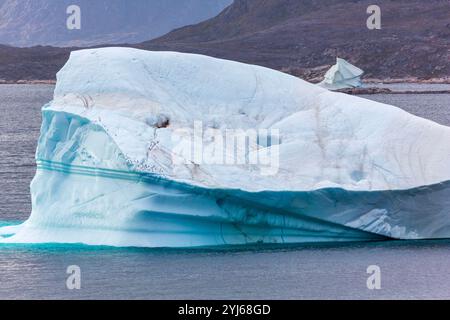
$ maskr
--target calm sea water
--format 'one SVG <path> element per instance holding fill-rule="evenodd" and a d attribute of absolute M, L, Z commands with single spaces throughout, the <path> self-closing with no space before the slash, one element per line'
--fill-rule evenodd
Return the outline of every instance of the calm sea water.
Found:
<path fill-rule="evenodd" d="M 77 246 L 0 246 L 0 298 L 37 299 L 59 298 L 68 299 L 314 299 L 373 299 L 450 298 L 450 241 L 419 241 L 415 242 L 392 242 L 339 245 L 309 245 L 282 247 L 229 248 L 217 250 L 179 250 L 123 249 Z M 31 211 L 29 191 L 29 184 L 35 172 L 34 155 L 40 124 L 40 107 L 51 99 L 53 86 L 19 85 L 0 85 L 0 217 L 0 221 L 24 221 Z M 366 98 L 397 105 L 412 113 L 450 126 L 450 95 L 371 95 Z M 72 291 L 66 288 L 66 268 L 71 265 L 78 265 L 81 269 L 81 290 Z M 366 288 L 367 270 L 368 265 L 378 265 L 381 269 L 382 289 L 373 291 Z"/>

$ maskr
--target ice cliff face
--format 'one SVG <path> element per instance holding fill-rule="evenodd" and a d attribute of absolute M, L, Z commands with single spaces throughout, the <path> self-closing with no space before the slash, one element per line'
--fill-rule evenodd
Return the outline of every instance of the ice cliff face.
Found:
<path fill-rule="evenodd" d="M 411 115 L 395 107 L 329 91 L 287 75 L 260 67 L 195 55 L 166 52 L 149 52 L 132 49 L 108 48 L 74 52 L 65 66 L 59 73 L 53 101 L 43 108 L 42 132 L 37 152 L 38 171 L 31 185 L 33 209 L 30 219 L 21 226 L 0 229 L 4 242 L 56 242 L 124 246 L 177 247 L 265 242 L 280 243 L 327 241 L 349 241 L 391 238 L 442 238 L 450 235 L 450 128 Z M 227 140 L 229 132 L 240 133 Z"/>

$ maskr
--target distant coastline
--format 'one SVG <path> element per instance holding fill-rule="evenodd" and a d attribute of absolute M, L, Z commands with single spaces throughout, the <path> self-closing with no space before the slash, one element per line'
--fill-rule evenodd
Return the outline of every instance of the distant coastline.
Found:
<path fill-rule="evenodd" d="M 366 84 L 381 84 L 379 83 L 388 84 L 402 83 L 417 84 L 450 84 L 450 76 L 444 77 L 424 79 L 416 77 L 394 78 L 363 78 L 363 82 Z M 319 77 L 311 78 L 306 77 L 304 80 L 314 83 L 318 83 L 323 80 L 323 77 Z"/>
<path fill-rule="evenodd" d="M 421 79 L 416 77 L 398 78 L 386 78 L 382 79 L 372 78 L 365 78 L 364 81 L 366 83 L 382 83 L 386 84 L 399 83 L 409 83 L 430 84 L 450 84 L 450 76 L 446 77 L 435 78 L 425 79 Z"/>
<path fill-rule="evenodd" d="M 396 84 L 400 83 L 409 84 L 450 84 L 450 77 L 438 78 L 422 79 L 411 77 L 406 78 L 387 78 L 381 79 L 371 78 L 367 78 L 363 80 L 366 86 L 365 88 L 358 88 L 341 90 L 341 92 L 358 95 L 359 94 L 407 94 L 424 93 L 433 94 L 445 94 L 450 93 L 450 90 L 414 91 L 416 90 L 397 91 L 399 90 L 394 91 L 386 88 L 371 87 L 371 84 Z M 30 80 L 6 80 L 0 79 L 0 85 L 54 85 L 56 84 L 56 80 L 44 80 L 40 79 Z M 317 82 L 310 79 L 304 79 L 313 83 Z"/>
<path fill-rule="evenodd" d="M 0 85 L 17 84 L 25 84 L 29 85 L 31 84 L 36 85 L 40 84 L 41 85 L 54 85 L 56 84 L 56 80 L 19 80 L 15 81 L 11 80 L 0 80 Z"/>

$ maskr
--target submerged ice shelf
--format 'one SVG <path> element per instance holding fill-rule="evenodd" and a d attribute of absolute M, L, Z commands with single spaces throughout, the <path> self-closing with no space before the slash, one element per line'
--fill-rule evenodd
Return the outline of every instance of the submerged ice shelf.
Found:
<path fill-rule="evenodd" d="M 118 48 L 75 51 L 59 74 L 53 102 L 43 107 L 43 121 L 36 155 L 38 169 L 31 186 L 33 209 L 29 220 L 18 226 L 0 227 L 0 242 L 17 243 L 80 243 L 96 245 L 158 247 L 187 247 L 255 243 L 291 243 L 329 241 L 361 241 L 393 238 L 400 239 L 450 238 L 450 128 L 414 116 L 394 107 L 339 93 L 334 93 L 291 76 L 265 68 L 197 55 Z M 231 129 L 248 133 L 242 151 L 237 143 L 231 150 L 260 160 L 269 154 L 267 162 L 206 161 L 217 148 L 217 137 L 210 134 L 226 132 Z M 202 153 L 191 158 L 186 152 L 196 148 L 190 144 L 198 139 L 201 132 Z"/>

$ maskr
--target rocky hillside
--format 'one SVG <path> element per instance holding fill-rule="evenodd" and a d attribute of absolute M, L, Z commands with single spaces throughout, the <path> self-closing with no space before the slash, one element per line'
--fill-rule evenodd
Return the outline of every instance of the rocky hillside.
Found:
<path fill-rule="evenodd" d="M 322 77 L 327 68 L 335 62 L 336 55 L 348 60 L 366 71 L 366 78 L 391 79 L 395 78 L 408 79 L 424 79 L 450 77 L 450 0 L 377 0 L 382 12 L 382 30 L 370 30 L 366 27 L 367 7 L 374 2 L 367 0 L 236 0 L 217 17 L 198 24 L 178 29 L 160 38 L 133 46 L 149 50 L 169 50 L 198 53 L 265 66 L 293 74 L 314 81 Z M 20 49 L 0 47 L 0 79 L 44 79 L 54 75 L 68 55 L 68 49 L 61 49 L 44 47 L 28 49 Z"/>
<path fill-rule="evenodd" d="M 21 80 L 55 80 L 57 71 L 65 64 L 69 56 L 71 49 L 67 48 L 43 47 L 40 46 L 31 48 L 17 48 L 1 45 L 0 46 L 0 84 L 4 82 L 13 82 Z"/>
<path fill-rule="evenodd" d="M 23 47 L 37 45 L 74 46 L 85 46 L 116 43 L 137 43 L 158 37 L 176 28 L 197 23 L 215 16 L 233 1 L 230 0 L 74 0 L 0 0 L 0 43 Z M 68 16 L 66 12 L 67 7 L 74 4 L 78 5 L 81 10 L 81 30 L 68 30 L 66 24 Z"/>
<path fill-rule="evenodd" d="M 382 30 L 369 30 L 365 24 L 369 16 L 366 12 L 368 6 L 375 2 L 368 0 L 266 0 L 262 1 L 244 0 L 236 0 L 234 4 L 217 17 L 196 25 L 183 28 L 153 41 L 142 44 L 142 48 L 157 50 L 173 50 L 200 53 L 267 66 L 308 78 L 322 75 L 324 70 L 334 63 L 336 55 L 344 58 L 366 70 L 368 77 L 383 78 L 404 78 L 411 77 L 428 78 L 450 76 L 450 1 L 446 0 L 380 0 L 376 2 L 380 7 L 382 15 Z"/>

